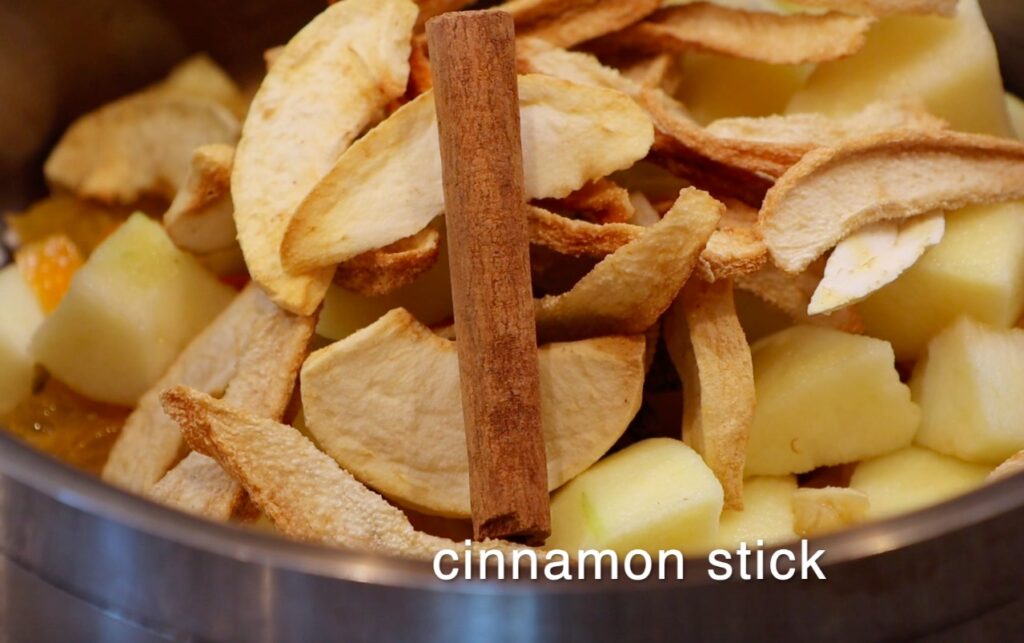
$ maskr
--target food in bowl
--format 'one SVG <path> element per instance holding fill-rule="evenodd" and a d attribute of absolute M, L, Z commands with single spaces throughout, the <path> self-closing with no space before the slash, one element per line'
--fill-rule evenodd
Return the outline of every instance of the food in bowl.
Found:
<path fill-rule="evenodd" d="M 523 218 L 528 226 L 540 404 L 552 527 L 545 546 L 566 549 L 681 549 L 690 554 L 747 541 L 779 544 L 922 508 L 1020 470 L 1024 445 L 1020 396 L 1024 369 L 1024 146 L 1013 134 L 1020 102 L 1003 92 L 994 47 L 976 0 L 907 2 L 593 3 L 572 10 L 555 1 L 500 4 L 515 19 L 523 176 Z M 284 46 L 267 53 L 267 75 L 253 93 L 243 91 L 206 56 L 182 62 L 164 81 L 83 116 L 61 138 L 44 167 L 53 194 L 7 221 L 14 262 L 0 271 L 0 424 L 34 445 L 119 487 L 211 520 L 251 522 L 264 515 L 285 537 L 424 559 L 468 535 L 474 511 L 463 396 L 453 305 L 443 168 L 431 57 L 423 26 L 431 11 L 460 10 L 470 3 L 344 0 L 329 7 Z M 519 548 L 505 540 L 484 540 L 482 547 Z"/>

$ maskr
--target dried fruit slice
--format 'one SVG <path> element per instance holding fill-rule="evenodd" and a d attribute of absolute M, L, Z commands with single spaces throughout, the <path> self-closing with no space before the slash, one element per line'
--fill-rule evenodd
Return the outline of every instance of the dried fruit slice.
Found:
<path fill-rule="evenodd" d="M 319 445 L 348 471 L 373 488 L 403 504 L 428 513 L 460 517 L 470 515 L 469 479 L 462 411 L 458 360 L 455 344 L 434 334 L 403 309 L 393 310 L 368 327 L 310 356 L 302 370 L 302 396 L 306 426 Z M 541 347 L 539 355 L 544 433 L 547 450 L 549 487 L 556 489 L 602 457 L 620 437 L 640 406 L 644 375 L 644 337 L 610 337 Z"/>
<path fill-rule="evenodd" d="M 890 133 L 847 142 L 835 148 L 824 148 L 811 152 L 785 174 L 768 193 L 761 209 L 760 222 L 766 243 L 776 265 L 789 272 L 800 272 L 842 239 L 861 227 L 877 221 L 903 219 L 938 210 L 947 211 L 973 204 L 1001 202 L 1024 198 L 1024 143 L 981 135 L 946 132 L 915 131 Z"/>
<path fill-rule="evenodd" d="M 382 553 L 429 560 L 441 548 L 462 548 L 454 542 L 415 531 L 402 511 L 362 485 L 295 429 L 270 420 L 253 417 L 201 393 L 177 386 L 163 395 L 164 407 L 180 426 L 184 438 L 192 448 L 216 459 L 233 477 L 241 482 L 253 501 L 283 533 L 298 540 L 341 547 L 358 551 Z M 505 542 L 489 541 L 479 544 L 481 548 L 514 549 L 518 547 Z"/>
<path fill-rule="evenodd" d="M 179 384 L 218 394 L 226 390 L 244 363 L 258 354 L 273 356 L 275 367 L 287 368 L 287 360 L 280 360 L 276 339 L 260 332 L 268 322 L 285 314 L 271 303 L 256 285 L 250 285 L 203 331 L 184 350 L 166 373 L 141 398 L 136 409 L 128 419 L 103 470 L 103 480 L 136 492 L 145 493 L 168 471 L 180 456 L 182 445 L 180 432 L 172 421 L 161 411 L 159 396 L 164 390 Z M 246 400 L 269 404 L 279 397 L 268 392 L 252 393 Z M 260 381 L 249 383 L 260 391 L 268 374 L 259 368 L 253 377 Z M 315 324 L 313 320 L 302 320 L 299 325 L 307 325 L 310 335 Z M 250 341 L 258 348 L 250 348 Z"/>
<path fill-rule="evenodd" d="M 281 249 L 285 265 L 291 270 L 302 271 L 333 265 L 419 232 L 444 209 L 436 115 L 432 92 L 414 99 L 353 145 L 300 206 L 285 235 Z M 630 98 L 616 91 L 573 84 L 551 77 L 532 75 L 519 77 L 526 195 L 530 198 L 562 198 L 590 181 L 629 166 L 647 154 L 653 135 L 649 118 Z"/>
<path fill-rule="evenodd" d="M 828 326 L 850 333 L 860 333 L 864 331 L 864 325 L 854 307 L 846 307 L 830 314 L 808 315 L 811 298 L 821 280 L 821 273 L 813 268 L 797 274 L 789 274 L 769 264 L 756 272 L 736 277 L 735 282 L 736 287 L 754 295 L 759 299 L 782 311 L 797 323 L 805 323 Z"/>
<path fill-rule="evenodd" d="M 757 225 L 758 211 L 737 200 L 727 199 L 725 212 L 702 253 L 697 267 L 702 280 L 712 283 L 721 279 L 729 279 L 757 272 L 763 267 L 767 259 L 767 250 Z"/>
<path fill-rule="evenodd" d="M 755 398 L 753 367 L 750 348 L 736 315 L 731 281 L 719 281 L 713 284 L 691 279 L 666 315 L 664 331 L 666 346 L 683 382 L 684 396 L 682 433 L 684 441 L 701 454 L 723 486 L 726 509 L 743 510 L 743 481 L 747 442 L 754 414 Z"/>
<path fill-rule="evenodd" d="M 828 9 L 847 13 L 876 16 L 907 15 L 934 15 L 950 17 L 956 14 L 958 0 L 788 0 L 792 3 L 807 7 Z"/>
<path fill-rule="evenodd" d="M 629 192 L 608 178 L 601 178 L 587 183 L 582 187 L 564 198 L 541 200 L 540 205 L 559 212 L 569 213 L 595 223 L 621 223 L 629 221 L 635 215 Z"/>
<path fill-rule="evenodd" d="M 433 228 L 427 228 L 412 236 L 396 242 L 384 248 L 363 253 L 339 265 L 334 277 L 334 282 L 346 289 L 367 296 L 374 297 L 387 295 L 410 284 L 434 265 L 440 256 L 441 234 Z"/>
<path fill-rule="evenodd" d="M 510 13 L 515 21 L 517 35 L 537 37 L 558 46 L 568 48 L 578 44 L 622 29 L 642 19 L 657 10 L 661 0 L 511 0 L 498 6 L 497 9 Z"/>
<path fill-rule="evenodd" d="M 298 314 L 311 314 L 321 302 L 333 273 L 327 269 L 292 275 L 281 266 L 280 246 L 286 227 L 296 208 L 358 135 L 384 117 L 387 104 L 405 93 L 409 72 L 410 42 L 418 8 L 408 0 L 345 0 L 326 9 L 291 40 L 273 64 L 254 99 L 237 150 L 231 185 L 238 236 L 250 273 L 278 305 Z"/>
<path fill-rule="evenodd" d="M 641 226 L 624 223 L 597 224 L 585 221 L 571 219 L 537 207 L 530 207 L 527 212 L 531 243 L 547 248 L 564 255 L 576 257 L 603 257 L 613 253 L 623 246 L 639 238 L 645 231 Z"/>
<path fill-rule="evenodd" d="M 238 118 L 243 118 L 248 108 L 247 97 L 229 75 L 206 54 L 198 54 L 190 57 L 173 68 L 164 80 L 144 91 L 201 97 L 213 100 L 230 110 Z"/>
<path fill-rule="evenodd" d="M 806 14 L 782 16 L 769 13 L 744 11 L 705 3 L 664 8 L 642 22 L 594 43 L 596 48 L 607 50 L 631 50 L 649 53 L 701 51 L 774 64 L 799 64 L 832 60 L 853 54 L 864 45 L 866 34 L 873 21 L 870 17 L 848 15 L 836 12 L 819 15 Z"/>
<path fill-rule="evenodd" d="M 868 495 L 855 489 L 838 487 L 825 487 L 823 488 L 801 488 L 794 491 L 792 499 L 794 522 L 794 529 L 797 535 L 805 538 L 825 534 L 856 525 L 866 520 L 870 505 Z"/>
<path fill-rule="evenodd" d="M 215 252 L 234 246 L 236 234 L 230 190 L 230 180 L 234 157 L 234 148 L 229 144 L 204 145 L 194 151 L 185 181 L 164 216 L 164 225 L 168 235 L 178 247 L 199 254 Z"/>
<path fill-rule="evenodd" d="M 1024 471 L 1024 450 L 1009 458 L 994 469 L 988 476 L 987 481 L 993 482 L 1007 478 L 1018 474 Z"/>
<path fill-rule="evenodd" d="M 881 221 L 865 226 L 840 242 L 828 258 L 823 278 L 814 292 L 807 311 L 809 315 L 829 313 L 861 300 L 894 280 L 907 269 L 914 265 L 927 249 L 941 241 L 945 231 L 945 215 L 941 211 L 901 221 Z"/>
<path fill-rule="evenodd" d="M 192 153 L 198 146 L 214 143 L 234 144 L 239 134 L 239 122 L 230 111 L 211 99 L 154 92 L 148 92 L 122 99 L 84 116 L 71 125 L 47 160 L 44 169 L 47 179 L 52 185 L 72 192 L 81 197 L 108 203 L 131 204 L 145 197 L 154 197 L 171 201 L 184 181 Z"/>
<path fill-rule="evenodd" d="M 419 8 L 419 14 L 416 23 L 416 30 L 421 31 L 426 22 L 431 18 L 441 14 L 462 9 L 472 4 L 476 0 L 415 0 Z"/>
<path fill-rule="evenodd" d="M 565 294 L 545 297 L 537 302 L 538 335 L 542 341 L 566 340 L 605 335 L 644 333 L 666 311 L 692 272 L 700 254 L 716 227 L 724 209 L 723 205 L 705 193 L 692 188 L 681 191 L 679 198 L 662 220 L 650 228 L 644 235 L 607 257 Z"/>

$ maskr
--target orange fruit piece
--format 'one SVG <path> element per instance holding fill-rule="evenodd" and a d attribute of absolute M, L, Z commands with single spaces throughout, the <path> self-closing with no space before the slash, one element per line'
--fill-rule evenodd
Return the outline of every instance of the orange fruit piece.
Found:
<path fill-rule="evenodd" d="M 58 234 L 30 244 L 18 250 L 15 255 L 15 261 L 21 273 L 34 292 L 44 312 L 49 313 L 57 307 L 67 290 L 74 274 L 83 265 L 83 259 L 76 245 L 66 235 Z"/>

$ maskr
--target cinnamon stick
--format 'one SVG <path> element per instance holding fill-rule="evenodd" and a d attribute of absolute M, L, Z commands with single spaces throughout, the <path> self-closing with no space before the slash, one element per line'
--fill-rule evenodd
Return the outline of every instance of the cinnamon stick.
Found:
<path fill-rule="evenodd" d="M 476 538 L 507 538 L 539 545 L 550 533 L 550 520 L 545 451 L 541 422 L 538 362 L 529 261 L 529 236 L 526 216 L 513 19 L 507 14 L 491 10 L 445 14 L 427 22 L 441 150 L 455 322 L 470 472 L 471 508 Z"/>

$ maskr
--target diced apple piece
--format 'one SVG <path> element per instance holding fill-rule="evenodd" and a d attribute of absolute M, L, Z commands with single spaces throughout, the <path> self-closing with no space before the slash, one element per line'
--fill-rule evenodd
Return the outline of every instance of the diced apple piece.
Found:
<path fill-rule="evenodd" d="M 760 538 L 766 545 L 779 544 L 796 539 L 792 501 L 793 494 L 797 488 L 795 476 L 781 476 L 779 477 L 756 477 L 745 480 L 743 492 L 744 509 L 739 511 L 731 510 L 723 511 L 720 521 L 719 532 L 714 546 L 728 549 L 732 549 L 744 542 L 753 547 Z"/>
<path fill-rule="evenodd" d="M 81 394 L 98 401 L 131 406 L 159 378 L 190 339 L 205 327 L 233 299 L 234 291 L 218 281 L 193 258 L 175 247 L 159 224 L 137 213 L 101 244 L 74 277 L 71 286 L 58 307 L 41 326 L 32 342 L 31 354 L 57 378 Z"/>
<path fill-rule="evenodd" d="M 37 299 L 15 265 L 10 265 L 0 271 L 0 347 L 0 414 L 7 414 L 23 399 L 31 393 L 34 363 L 29 351 L 32 336 L 44 319 L 44 314 Z"/>
<path fill-rule="evenodd" d="M 807 472 L 819 467 L 857 461 L 910 445 L 918 425 L 920 412 L 910 398 L 910 390 L 899 380 L 891 347 L 884 341 L 817 326 L 796 326 L 761 340 L 752 347 L 757 403 L 748 445 L 746 475 L 781 475 Z"/>
<path fill-rule="evenodd" d="M 750 293 L 736 288 L 734 295 L 737 316 L 744 330 L 748 343 L 752 344 L 763 338 L 792 326 L 794 321 L 781 310 Z"/>
<path fill-rule="evenodd" d="M 870 504 L 867 514 L 867 519 L 874 520 L 908 512 L 932 505 L 967 492 L 983 484 L 992 467 L 969 463 L 919 447 L 915 446 L 860 463 L 852 476 L 850 487 L 867 494 Z"/>
<path fill-rule="evenodd" d="M 823 488 L 803 488 L 796 490 L 792 497 L 792 506 L 794 517 L 794 530 L 802 537 L 809 537 L 829 533 L 861 523 L 866 519 L 870 504 L 869 498 L 864 492 L 854 489 L 838 487 L 825 487 Z"/>
<path fill-rule="evenodd" d="M 898 361 L 913 360 L 921 353 L 930 339 L 962 315 L 967 315 L 993 326 L 1007 328 L 1015 325 L 1024 310 L 1024 201 L 993 206 L 973 207 L 947 215 L 946 233 L 942 241 L 927 251 L 923 257 L 896 280 L 861 302 L 857 306 L 869 334 L 892 342 Z"/>
<path fill-rule="evenodd" d="M 639 442 L 599 462 L 570 482 L 554 495 L 551 506 L 552 533 L 545 546 L 573 552 L 584 549 L 610 549 L 622 554 L 634 549 L 653 551 L 673 548 L 685 551 L 702 551 L 716 536 L 724 499 L 722 486 L 697 453 L 680 441 L 667 438 L 655 438 Z"/>
<path fill-rule="evenodd" d="M 684 79 L 679 95 L 694 119 L 703 124 L 722 118 L 749 116 L 753 117 L 782 113 L 793 96 L 804 85 L 812 65 L 776 65 L 711 54 L 691 53 L 684 56 L 682 75 Z"/>
<path fill-rule="evenodd" d="M 996 49 L 977 0 L 959 0 L 957 18 L 929 17 L 886 17 L 873 27 L 862 50 L 846 59 L 820 64 L 801 91 L 796 94 L 787 110 L 791 112 L 820 112 L 835 116 L 849 115 L 876 101 L 909 97 L 921 99 L 932 113 L 948 121 L 954 129 L 1003 136 L 1011 135 Z"/>
<path fill-rule="evenodd" d="M 1007 108 L 1013 131 L 1018 139 L 1024 140 L 1024 101 L 1012 94 L 1006 93 Z"/>
<path fill-rule="evenodd" d="M 339 286 L 333 286 L 328 290 L 319 319 L 317 334 L 332 340 L 340 340 L 369 325 L 394 308 L 404 308 L 413 314 L 423 325 L 432 326 L 452 320 L 453 309 L 446 239 L 442 242 L 440 254 L 435 264 L 412 283 L 388 295 L 377 297 L 369 297 L 345 289 Z"/>
<path fill-rule="evenodd" d="M 996 465 L 1024 448 L 1024 329 L 994 329 L 964 317 L 929 342 L 927 357 L 918 364 L 911 383 L 912 394 L 922 411 L 921 425 L 916 437 L 916 443 L 938 452 L 972 462 Z"/>

